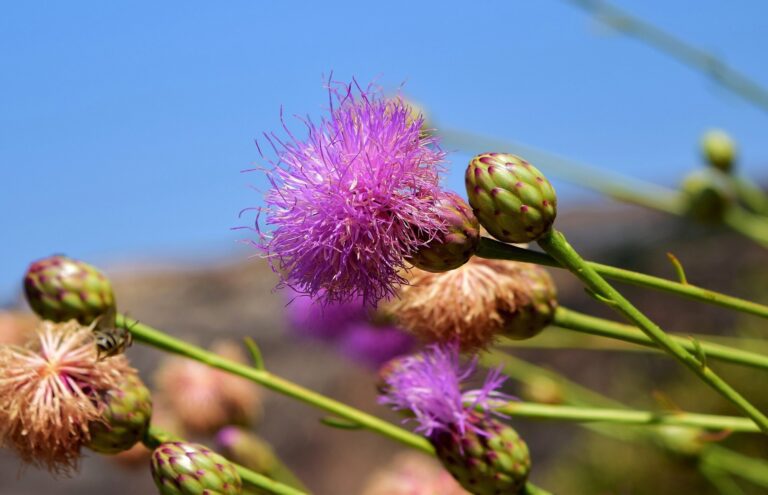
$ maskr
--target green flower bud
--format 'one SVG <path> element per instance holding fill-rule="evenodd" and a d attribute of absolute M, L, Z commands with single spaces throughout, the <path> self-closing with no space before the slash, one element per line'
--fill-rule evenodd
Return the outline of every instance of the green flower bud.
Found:
<path fill-rule="evenodd" d="M 142 439 L 149 425 L 152 413 L 152 405 L 151 394 L 138 376 L 130 373 L 124 379 L 118 389 L 110 391 L 106 399 L 107 407 L 102 416 L 101 421 L 92 422 L 89 427 L 91 438 L 88 447 L 97 452 L 105 454 L 115 454 L 129 449 Z"/>
<path fill-rule="evenodd" d="M 705 223 L 716 223 L 721 222 L 725 214 L 735 201 L 735 195 L 732 183 L 727 175 L 715 169 L 707 169 L 693 172 L 684 179 L 681 189 L 685 197 L 687 212 L 692 218 Z"/>
<path fill-rule="evenodd" d="M 689 427 L 673 425 L 665 425 L 656 429 L 657 434 L 654 438 L 661 447 L 676 455 L 688 458 L 698 456 L 705 448 L 707 444 L 705 438 L 705 434 L 701 429 Z"/>
<path fill-rule="evenodd" d="M 556 216 L 557 199 L 554 189 L 542 173 L 525 160 L 512 154 L 498 153 L 485 153 L 477 156 L 471 160 L 466 172 L 465 179 L 469 202 L 481 224 L 494 237 L 504 242 L 521 243 L 533 241 L 539 238 L 550 230 Z"/>
<path fill-rule="evenodd" d="M 202 445 L 184 442 L 166 442 L 157 447 L 152 454 L 151 465 L 152 475 L 161 495 L 238 495 L 242 493 L 242 481 L 234 465 L 225 458 Z"/>
<path fill-rule="evenodd" d="M 455 431 L 443 431 L 432 435 L 430 439 L 435 448 L 437 456 L 448 472 L 469 492 L 476 495 L 520 494 L 524 492 L 531 465 L 528 447 L 514 429 L 492 418 L 483 418 L 479 415 L 474 415 L 471 419 L 471 425 L 463 435 Z"/>
<path fill-rule="evenodd" d="M 444 197 L 439 200 L 435 207 L 437 214 L 444 219 L 447 229 L 447 233 L 441 234 L 419 250 L 410 260 L 413 265 L 423 270 L 431 272 L 443 272 L 457 268 L 467 262 L 474 254 L 479 246 L 480 238 L 479 222 L 466 202 L 460 197 L 453 193 L 446 193 Z"/>
<path fill-rule="evenodd" d="M 706 132 L 701 139 L 701 148 L 703 156 L 709 165 L 726 173 L 731 172 L 734 166 L 736 154 L 736 145 L 729 135 L 724 131 L 715 129 Z"/>
<path fill-rule="evenodd" d="M 539 333 L 552 322 L 558 305 L 556 287 L 549 273 L 542 267 L 526 263 L 520 263 L 516 282 L 519 286 L 515 292 L 515 299 L 514 312 L 506 314 L 501 334 L 511 339 L 520 340 L 531 338 Z"/>
<path fill-rule="evenodd" d="M 24 286 L 25 294 L 30 306 L 41 318 L 57 322 L 62 322 L 76 318 L 82 325 L 87 325 L 115 305 L 115 300 L 111 284 L 105 275 L 89 264 L 60 255 L 55 255 L 35 262 L 30 265 L 24 277 Z"/>

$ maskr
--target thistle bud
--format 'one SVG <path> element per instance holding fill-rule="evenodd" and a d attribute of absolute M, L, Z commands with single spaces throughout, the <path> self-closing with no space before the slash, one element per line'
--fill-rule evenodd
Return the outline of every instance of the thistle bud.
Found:
<path fill-rule="evenodd" d="M 99 420 L 90 424 L 91 439 L 88 445 L 90 449 L 103 454 L 115 454 L 129 449 L 142 439 L 148 427 L 152 413 L 152 405 L 151 394 L 138 376 L 130 373 L 122 381 L 118 388 L 108 392 L 105 400 L 106 408 Z"/>
<path fill-rule="evenodd" d="M 518 289 L 515 293 L 516 301 L 512 314 L 507 314 L 503 321 L 502 335 L 515 340 L 521 340 L 533 337 L 539 333 L 552 322 L 557 306 L 557 296 L 555 284 L 547 271 L 539 266 L 520 262 L 518 275 Z"/>
<path fill-rule="evenodd" d="M 234 465 L 222 456 L 199 444 L 183 442 L 166 442 L 157 447 L 152 454 L 151 465 L 152 476 L 161 495 L 200 495 L 206 493 L 214 493 L 222 495 L 237 495 L 242 493 L 242 481 Z"/>
<path fill-rule="evenodd" d="M 660 446 L 674 454 L 685 458 L 696 457 L 703 451 L 706 446 L 705 434 L 701 429 L 674 425 L 665 425 L 656 430 L 657 434 L 654 438 Z"/>
<path fill-rule="evenodd" d="M 436 451 L 436 455 L 443 465 L 466 490 L 475 495 L 518 494 L 523 492 L 531 466 L 531 462 L 528 447 L 514 429 L 492 418 L 472 415 L 469 427 L 463 434 L 457 431 L 443 431 L 434 435 L 430 439 Z"/>
<path fill-rule="evenodd" d="M 485 153 L 477 156 L 471 160 L 466 172 L 465 179 L 469 202 L 483 227 L 487 229 L 492 236 L 504 242 L 521 243 L 534 241 L 549 231 L 555 219 L 557 200 L 554 189 L 542 173 L 525 160 L 512 154 L 498 153 Z"/>
<path fill-rule="evenodd" d="M 93 266 L 81 261 L 59 255 L 55 255 L 33 262 L 29 267 L 24 278 L 24 286 L 25 294 L 30 306 L 41 318 L 57 322 L 62 322 L 76 318 L 81 324 L 88 325 L 97 317 L 103 314 L 115 304 L 112 287 L 106 276 Z"/>
<path fill-rule="evenodd" d="M 436 203 L 435 212 L 445 221 L 445 232 L 440 232 L 425 246 L 419 249 L 410 260 L 416 267 L 429 272 L 442 272 L 452 270 L 466 263 L 474 254 L 479 246 L 480 236 L 479 223 L 468 204 L 455 193 L 447 193 Z"/>
<path fill-rule="evenodd" d="M 226 426 L 217 433 L 215 439 L 217 450 L 236 462 L 251 470 L 268 475 L 274 471 L 278 464 L 277 459 L 271 446 L 254 433 L 246 429 L 234 426 Z"/>
<path fill-rule="evenodd" d="M 731 172 L 734 166 L 736 154 L 736 147 L 734 142 L 728 134 L 721 130 L 714 129 L 706 132 L 701 139 L 701 150 L 704 157 L 709 165 L 723 172 L 727 173 Z"/>
<path fill-rule="evenodd" d="M 684 179 L 681 188 L 686 201 L 686 207 L 688 215 L 697 220 L 706 223 L 717 223 L 721 221 L 727 211 L 735 201 L 735 195 L 731 182 L 727 176 L 718 170 L 714 169 L 707 169 L 693 172 Z"/>

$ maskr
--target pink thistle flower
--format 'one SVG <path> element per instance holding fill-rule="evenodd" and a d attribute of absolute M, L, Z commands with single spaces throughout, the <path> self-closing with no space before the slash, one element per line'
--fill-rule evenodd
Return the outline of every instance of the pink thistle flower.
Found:
<path fill-rule="evenodd" d="M 376 90 L 364 90 L 355 83 L 348 85 L 332 85 L 329 89 L 331 103 L 330 116 L 316 125 L 306 119 L 308 137 L 303 142 L 287 131 L 290 139 L 284 143 L 274 134 L 266 136 L 280 159 L 268 173 L 272 186 L 266 197 L 266 224 L 275 227 L 271 234 L 263 235 L 257 245 L 265 254 L 286 285 L 303 294 L 322 297 L 326 302 L 344 302 L 359 296 L 367 305 L 373 305 L 382 298 L 393 295 L 396 286 L 406 282 L 400 271 L 408 266 L 406 259 L 444 230 L 443 221 L 432 211 L 436 200 L 442 193 L 438 184 L 445 154 L 439 147 L 434 137 L 422 132 L 423 117 L 417 114 L 400 98 L 384 98 Z"/>
<path fill-rule="evenodd" d="M 0 443 L 14 449 L 24 462 L 43 467 L 55 474 L 69 474 L 77 468 L 81 448 L 90 441 L 89 424 L 99 420 L 105 405 L 104 398 L 108 392 L 117 388 L 123 374 L 135 372 L 123 356 L 99 360 L 91 327 L 83 327 L 74 320 L 61 324 L 41 322 L 34 339 L 25 347 L 0 345 Z"/>
<path fill-rule="evenodd" d="M 497 390 L 507 380 L 497 369 L 489 373 L 480 389 L 463 390 L 463 382 L 467 380 L 475 373 L 477 365 L 477 356 L 465 364 L 461 362 L 458 343 L 446 345 L 431 345 L 423 352 L 403 358 L 396 359 L 393 365 L 387 367 L 383 377 L 384 384 L 379 402 L 395 409 L 412 412 L 418 424 L 416 431 L 430 437 L 441 432 L 457 432 L 462 436 L 470 429 L 481 435 L 485 433 L 475 427 L 478 407 L 490 413 L 495 401 L 511 398 Z"/>

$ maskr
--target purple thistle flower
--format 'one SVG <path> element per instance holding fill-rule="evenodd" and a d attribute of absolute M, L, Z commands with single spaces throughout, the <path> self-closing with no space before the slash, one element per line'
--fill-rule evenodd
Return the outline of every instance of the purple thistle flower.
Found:
<path fill-rule="evenodd" d="M 376 369 L 391 359 L 407 354 L 415 349 L 416 342 L 413 336 L 394 326 L 375 326 L 365 321 L 349 325 L 346 333 L 340 338 L 339 345 L 341 352 L 351 359 Z"/>
<path fill-rule="evenodd" d="M 397 360 L 384 374 L 385 388 L 379 399 L 380 404 L 390 405 L 393 409 L 412 411 L 418 424 L 416 430 L 428 437 L 440 432 L 457 432 L 462 436 L 470 429 L 481 435 L 485 434 L 473 425 L 472 417 L 478 407 L 490 413 L 494 400 L 511 398 L 497 390 L 506 379 L 498 370 L 491 371 L 480 389 L 462 391 L 462 383 L 473 375 L 477 367 L 477 356 L 465 364 L 461 362 L 458 344 L 442 345 L 435 344 L 428 347 L 424 352 Z"/>
<path fill-rule="evenodd" d="M 307 296 L 302 296 L 289 291 L 290 301 L 286 307 L 286 316 L 290 330 L 298 336 L 320 340 L 338 348 L 344 355 L 357 362 L 376 369 L 385 362 L 395 357 L 411 352 L 416 344 L 415 338 L 398 327 L 378 325 L 371 321 L 370 309 L 363 304 L 360 298 L 348 302 L 323 304 Z"/>
<path fill-rule="evenodd" d="M 271 234 L 262 234 L 257 246 L 266 253 L 275 271 L 281 275 L 284 284 L 300 293 L 322 298 L 325 302 L 343 302 L 359 297 L 367 305 L 375 305 L 378 300 L 394 294 L 394 287 L 405 282 L 399 272 L 406 267 L 405 259 L 445 229 L 442 220 L 432 213 L 434 203 L 441 194 L 439 180 L 445 153 L 438 147 L 435 138 L 422 132 L 423 116 L 414 116 L 412 109 L 399 98 L 385 98 L 376 90 L 364 90 L 355 83 L 350 85 L 332 84 L 329 90 L 331 105 L 329 116 L 316 125 L 305 119 L 309 136 L 302 142 L 285 129 L 290 139 L 282 142 L 275 134 L 267 135 L 279 159 L 268 173 L 272 187 L 266 197 L 266 224 L 275 227 Z"/>

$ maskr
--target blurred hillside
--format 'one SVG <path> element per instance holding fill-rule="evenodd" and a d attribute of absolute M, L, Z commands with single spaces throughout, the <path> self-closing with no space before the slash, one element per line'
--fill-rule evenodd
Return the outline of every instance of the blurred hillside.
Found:
<path fill-rule="evenodd" d="M 277 279 L 263 260 L 253 259 L 217 267 L 191 266 L 184 271 L 123 266 L 105 267 L 113 279 L 121 310 L 145 323 L 205 346 L 222 337 L 253 337 L 263 349 L 267 367 L 277 374 L 352 405 L 398 422 L 397 418 L 376 404 L 372 373 L 341 359 L 333 350 L 313 342 L 292 340 L 286 333 L 282 315 L 285 302 L 273 289 Z M 768 299 L 767 252 L 734 235 L 714 229 L 687 225 L 678 219 L 630 208 L 601 204 L 563 214 L 558 224 L 576 248 L 591 259 L 670 278 L 675 274 L 664 253 L 673 252 L 681 260 L 692 283 L 766 303 Z M 673 459 L 656 448 L 603 439 L 575 425 L 522 421 L 514 422 L 533 452 L 533 480 L 561 495 L 717 493 L 699 480 L 690 462 Z M 366 478 L 402 448 L 369 432 L 336 430 L 319 424 L 323 413 L 273 393 L 265 393 L 265 417 L 257 429 L 317 495 L 358 495 Z M 572 379 L 640 408 L 657 408 L 659 394 L 684 409 L 735 414 L 733 410 L 668 358 L 646 353 L 609 353 L 604 351 L 520 349 L 517 355 L 561 372 Z M 79 477 L 55 481 L 46 473 L 28 469 L 20 473 L 18 462 L 8 451 L 0 451 L 0 493 L 7 495 L 108 493 L 115 495 L 155 493 L 148 469 L 127 470 L 89 452 Z M 759 336 L 766 324 L 756 318 L 734 315 L 724 310 L 631 287 L 621 287 L 636 304 L 669 331 Z M 611 318 L 611 314 L 589 298 L 570 275 L 554 270 L 562 296 L 562 305 Z M 768 399 L 755 372 L 717 365 L 749 397 L 768 408 Z M 148 382 L 162 354 L 137 344 L 127 353 Z M 766 456 L 768 447 L 735 436 L 724 442 Z M 745 493 L 759 493 L 745 484 Z"/>

